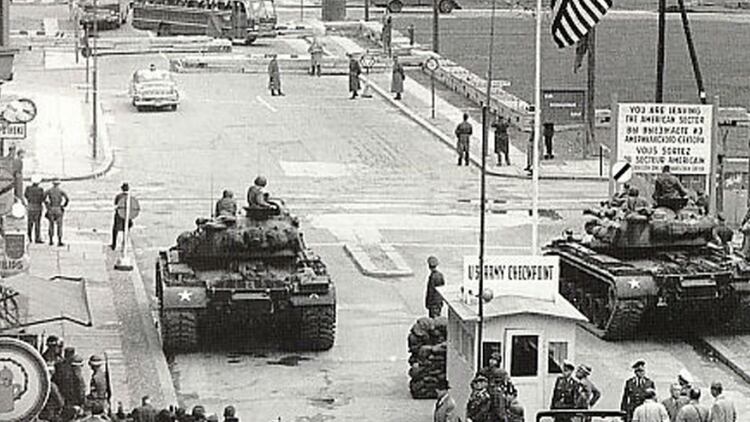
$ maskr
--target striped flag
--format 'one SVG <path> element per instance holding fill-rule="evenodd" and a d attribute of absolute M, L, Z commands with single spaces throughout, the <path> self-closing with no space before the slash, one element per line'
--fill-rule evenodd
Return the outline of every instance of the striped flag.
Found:
<path fill-rule="evenodd" d="M 583 39 L 591 28 L 595 26 L 601 19 L 612 5 L 612 0 L 552 0 L 553 17 L 552 26 L 552 35 L 555 42 L 560 49 L 574 45 Z"/>

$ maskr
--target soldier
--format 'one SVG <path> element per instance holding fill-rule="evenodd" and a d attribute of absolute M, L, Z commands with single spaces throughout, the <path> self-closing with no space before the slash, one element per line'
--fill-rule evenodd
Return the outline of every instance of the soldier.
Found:
<path fill-rule="evenodd" d="M 62 352 L 63 347 L 63 343 L 61 339 L 54 335 L 50 335 L 46 341 L 47 349 L 43 352 L 42 356 L 47 364 L 53 366 L 62 361 L 63 359 Z"/>
<path fill-rule="evenodd" d="M 274 208 L 274 205 L 268 202 L 266 198 L 264 190 L 267 184 L 267 179 L 263 176 L 257 176 L 254 181 L 254 185 L 249 188 L 247 194 L 247 198 L 248 204 L 250 208 Z"/>
<path fill-rule="evenodd" d="M 677 381 L 680 386 L 681 392 L 681 396 L 688 398 L 691 389 L 692 391 L 693 378 L 689 371 L 683 368 L 679 372 L 677 377 Z"/>
<path fill-rule="evenodd" d="M 97 402 L 92 405 L 91 411 L 91 415 L 81 420 L 81 422 L 110 422 L 106 415 L 104 406 L 101 403 Z"/>
<path fill-rule="evenodd" d="M 678 212 L 682 207 L 681 203 L 684 199 L 687 193 L 678 178 L 672 174 L 669 165 L 664 165 L 662 171 L 662 172 L 656 179 L 654 187 L 653 199 L 655 200 L 657 206 L 670 208 Z"/>
<path fill-rule="evenodd" d="M 629 193 L 625 203 L 626 210 L 629 212 L 643 212 L 648 209 L 649 209 L 650 205 L 646 199 L 639 196 L 639 191 L 636 187 L 629 188 Z"/>
<path fill-rule="evenodd" d="M 464 161 L 464 165 L 469 166 L 469 156 L 470 140 L 473 130 L 471 125 L 468 121 L 469 117 L 468 113 L 464 113 L 462 122 L 458 124 L 454 132 L 457 138 L 458 163 L 459 167 Z"/>
<path fill-rule="evenodd" d="M 40 185 L 42 178 L 38 175 L 33 175 L 31 178 L 32 185 L 26 187 L 24 194 L 28 208 L 27 233 L 30 242 L 32 238 L 32 230 L 34 235 L 33 239 L 35 243 L 39 244 L 43 242 L 40 233 L 41 230 L 40 223 L 43 206 L 44 196 L 44 190 Z"/>
<path fill-rule="evenodd" d="M 455 402 L 449 393 L 450 386 L 447 380 L 438 380 L 436 388 L 437 392 L 437 399 L 434 412 L 434 422 L 458 422 L 460 419 L 457 414 Z"/>
<path fill-rule="evenodd" d="M 319 41 L 318 37 L 314 37 L 312 42 L 308 49 L 308 53 L 310 54 L 311 58 L 311 67 L 310 74 L 314 76 L 314 75 L 321 76 L 321 63 L 324 50 L 320 42 Z"/>
<path fill-rule="evenodd" d="M 509 376 L 507 371 L 498 366 L 492 370 L 488 378 L 489 382 L 489 390 L 492 400 L 491 413 L 493 416 L 493 420 L 499 420 L 503 421 L 507 418 L 510 404 L 517 398 L 518 393 Z"/>
<path fill-rule="evenodd" d="M 716 381 L 711 384 L 710 390 L 711 394 L 714 398 L 714 403 L 712 406 L 710 413 L 710 422 L 737 422 L 737 412 L 734 403 L 723 395 L 723 385 L 719 382 Z"/>
<path fill-rule="evenodd" d="M 224 422 L 239 422 L 239 420 L 236 416 L 236 410 L 234 406 L 230 405 L 225 407 L 223 415 L 224 415 Z"/>
<path fill-rule="evenodd" d="M 52 380 L 57 384 L 64 399 L 66 407 L 78 406 L 81 407 L 85 404 L 86 388 L 85 381 L 82 374 L 83 359 L 78 354 L 71 354 L 69 351 L 75 352 L 73 348 L 66 348 L 66 356 L 62 362 L 58 363 L 55 368 L 55 379 Z"/>
<path fill-rule="evenodd" d="M 695 204 L 699 209 L 700 213 L 703 215 L 708 215 L 709 211 L 709 198 L 705 193 L 703 189 L 698 189 L 696 193 L 696 197 Z"/>
<path fill-rule="evenodd" d="M 655 389 L 654 382 L 645 376 L 645 361 L 639 360 L 632 365 L 635 376 L 627 380 L 625 384 L 620 407 L 627 415 L 626 422 L 631 422 L 635 408 L 642 404 L 645 399 L 645 393 L 646 389 Z"/>
<path fill-rule="evenodd" d="M 43 409 L 39 415 L 39 419 L 49 422 L 60 422 L 60 414 L 65 404 L 64 400 L 56 383 L 51 382 L 48 398 Z M 51 378 L 54 378 L 54 365 L 48 364 L 47 368 Z"/>
<path fill-rule="evenodd" d="M 494 131 L 494 149 L 497 156 L 497 165 L 501 167 L 503 155 L 505 159 L 506 165 L 510 166 L 509 153 L 509 136 L 508 132 L 509 126 L 509 121 L 500 115 L 493 125 Z"/>
<path fill-rule="evenodd" d="M 574 364 L 568 361 L 564 361 L 563 366 L 563 374 L 559 376 L 556 380 L 552 396 L 551 405 L 550 409 L 575 409 L 579 401 L 580 385 L 573 376 L 573 372 L 575 368 Z M 567 422 L 572 419 L 569 417 L 558 417 L 554 418 L 556 422 Z"/>
<path fill-rule="evenodd" d="M 679 411 L 681 407 L 688 403 L 689 399 L 686 397 L 681 396 L 681 388 L 679 384 L 675 383 L 670 386 L 670 398 L 665 399 L 661 402 L 667 411 L 671 422 L 675 422 Z"/>
<path fill-rule="evenodd" d="M 53 181 L 53 186 L 44 193 L 44 201 L 46 208 L 46 214 L 49 224 L 49 245 L 54 245 L 53 240 L 56 229 L 58 240 L 58 246 L 65 246 L 62 240 L 63 234 L 63 219 L 64 211 L 70 201 L 67 195 L 59 186 L 60 182 L 59 178 Z"/>
<path fill-rule="evenodd" d="M 92 371 L 89 394 L 87 398 L 88 400 L 88 408 L 93 409 L 93 404 L 100 404 L 108 412 L 108 404 L 110 396 L 110 393 L 107 381 L 107 375 L 104 366 L 104 359 L 98 355 L 92 355 L 89 360 L 89 366 Z"/>
<path fill-rule="evenodd" d="M 546 159 L 554 159 L 553 148 L 553 139 L 555 132 L 554 123 L 548 122 L 543 124 L 543 135 L 545 146 L 546 151 L 543 158 Z"/>
<path fill-rule="evenodd" d="M 690 400 L 688 404 L 682 406 L 678 413 L 676 420 L 678 422 L 705 422 L 709 421 L 710 413 L 708 408 L 700 403 L 701 390 L 697 388 L 692 388 L 688 394 Z"/>
<path fill-rule="evenodd" d="M 273 97 L 277 95 L 282 96 L 284 95 L 281 90 L 280 72 L 277 60 L 277 55 L 273 54 L 270 61 L 268 66 L 269 84 L 269 89 Z"/>
<path fill-rule="evenodd" d="M 717 218 L 718 224 L 713 230 L 713 236 L 714 240 L 718 245 L 723 247 L 727 253 L 732 253 L 732 240 L 734 235 L 734 231 L 726 225 L 725 217 L 721 214 L 718 214 Z"/>
<path fill-rule="evenodd" d="M 391 92 L 396 94 L 394 100 L 401 100 L 404 87 L 403 86 L 405 78 L 405 74 L 403 66 L 400 63 L 397 56 L 394 55 L 393 60 L 392 74 L 391 85 Z"/>
<path fill-rule="evenodd" d="M 351 95 L 350 99 L 354 99 L 358 96 L 358 92 L 360 88 L 360 82 L 359 77 L 361 73 L 361 68 L 359 62 L 355 59 L 354 55 L 350 53 L 348 80 L 349 91 Z"/>
<path fill-rule="evenodd" d="M 131 413 L 131 417 L 133 420 L 133 422 L 154 422 L 156 417 L 157 412 L 155 408 L 151 405 L 150 396 L 143 396 L 141 399 L 141 406 L 135 409 Z"/>
<path fill-rule="evenodd" d="M 581 387 L 580 390 L 580 399 L 577 408 L 586 409 L 592 408 L 597 403 L 601 396 L 601 393 L 593 382 L 589 378 L 592 371 L 591 367 L 586 365 L 578 365 L 575 376 Z"/>
<path fill-rule="evenodd" d="M 486 377 L 482 375 L 477 375 L 471 382 L 472 391 L 468 400 L 466 413 L 467 419 L 473 422 L 490 422 L 493 420 L 490 412 L 491 404 L 491 399 L 489 391 L 487 389 L 488 385 L 488 381 Z"/>
<path fill-rule="evenodd" d="M 439 263 L 437 258 L 433 256 L 429 256 L 427 261 L 430 272 L 428 279 L 425 300 L 425 305 L 428 312 L 428 317 L 433 318 L 440 316 L 442 310 L 443 302 L 435 288 L 445 285 L 445 281 L 442 273 L 437 268 Z"/>
<path fill-rule="evenodd" d="M 111 244 L 110 246 L 111 250 L 115 250 L 117 245 L 117 239 L 119 231 L 124 231 L 125 225 L 125 219 L 118 214 L 118 206 L 125 201 L 128 196 L 129 188 L 129 183 L 122 183 L 120 192 L 115 196 L 114 201 L 115 208 L 114 211 L 114 219 L 112 229 Z M 132 229 L 133 221 L 131 218 L 128 224 Z"/>
<path fill-rule="evenodd" d="M 218 200 L 215 206 L 215 212 L 214 216 L 217 217 L 224 215 L 227 216 L 235 216 L 237 211 L 237 204 L 234 198 L 233 192 L 229 190 L 223 190 L 222 198 Z"/>
<path fill-rule="evenodd" d="M 500 368 L 500 364 L 502 360 L 502 356 L 500 352 L 495 351 L 490 354 L 488 361 L 488 365 L 481 369 L 479 373 L 484 376 L 489 380 L 490 379 L 495 368 Z"/>

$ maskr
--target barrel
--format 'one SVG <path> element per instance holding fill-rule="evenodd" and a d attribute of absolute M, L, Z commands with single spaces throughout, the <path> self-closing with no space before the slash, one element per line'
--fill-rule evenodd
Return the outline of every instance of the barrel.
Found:
<path fill-rule="evenodd" d="M 327 22 L 334 21 L 342 21 L 346 20 L 346 0 L 322 0 L 322 20 Z"/>

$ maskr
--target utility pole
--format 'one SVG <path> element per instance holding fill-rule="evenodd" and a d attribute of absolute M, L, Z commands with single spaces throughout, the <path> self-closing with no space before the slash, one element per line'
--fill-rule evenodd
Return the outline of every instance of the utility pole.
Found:
<path fill-rule="evenodd" d="M 432 51 L 439 54 L 439 22 L 438 24 L 439 17 L 438 0 L 433 0 L 433 22 L 432 47 Z"/>
<path fill-rule="evenodd" d="M 696 81 L 699 97 L 701 104 L 707 104 L 706 92 L 703 83 L 702 76 L 696 52 L 692 38 L 686 9 L 684 4 L 684 0 L 677 0 L 679 5 L 683 28 L 685 35 L 689 53 Z M 718 116 L 714 116 L 715 120 Z"/>
<path fill-rule="evenodd" d="M 659 0 L 658 5 L 658 23 L 657 46 L 656 69 L 656 78 L 655 101 L 657 103 L 663 103 L 664 66 L 665 56 L 665 30 L 666 0 Z"/>
<path fill-rule="evenodd" d="M 93 30 L 92 49 L 91 49 L 93 69 L 92 80 L 92 107 L 93 111 L 92 116 L 92 157 L 97 159 L 98 133 L 98 58 L 97 54 L 98 22 L 98 9 L 97 11 L 98 4 L 97 0 L 93 0 Z"/>
<path fill-rule="evenodd" d="M 595 92 L 596 74 L 595 70 L 596 64 L 596 46 L 595 27 L 592 27 L 586 37 L 588 61 L 587 70 L 587 81 L 586 118 L 586 129 L 585 144 L 583 150 L 583 158 L 585 159 L 591 151 L 591 147 L 595 142 Z"/>

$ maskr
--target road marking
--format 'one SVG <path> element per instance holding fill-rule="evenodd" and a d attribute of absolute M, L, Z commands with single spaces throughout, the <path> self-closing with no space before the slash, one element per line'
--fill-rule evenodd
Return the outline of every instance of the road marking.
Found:
<path fill-rule="evenodd" d="M 278 111 L 278 110 L 267 102 L 261 97 L 259 95 L 255 97 L 258 101 L 271 111 L 275 113 Z"/>

